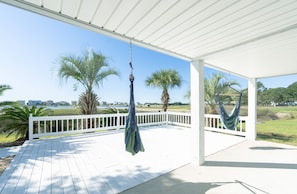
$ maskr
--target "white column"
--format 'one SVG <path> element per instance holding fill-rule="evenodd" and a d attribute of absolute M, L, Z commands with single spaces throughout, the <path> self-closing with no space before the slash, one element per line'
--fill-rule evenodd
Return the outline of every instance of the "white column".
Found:
<path fill-rule="evenodd" d="M 204 63 L 201 59 L 196 61 L 192 61 L 191 64 L 190 72 L 191 80 L 191 126 L 193 134 L 192 137 L 193 142 L 192 146 L 194 159 L 196 161 L 200 164 L 204 163 L 205 155 L 205 146 L 204 123 Z"/>
<path fill-rule="evenodd" d="M 29 116 L 29 122 L 28 120 L 29 124 L 28 123 L 29 126 L 29 140 L 33 140 L 33 119 L 32 112 Z"/>
<path fill-rule="evenodd" d="M 246 131 L 246 138 L 248 139 L 255 140 L 256 138 L 257 133 L 256 130 L 257 112 L 257 82 L 256 78 L 249 78 L 248 81 L 248 121 Z"/>

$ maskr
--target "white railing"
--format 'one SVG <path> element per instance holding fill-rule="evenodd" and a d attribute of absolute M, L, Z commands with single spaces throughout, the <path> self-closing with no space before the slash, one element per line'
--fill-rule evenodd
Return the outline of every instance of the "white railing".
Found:
<path fill-rule="evenodd" d="M 107 114 L 85 115 L 58 116 L 49 116 L 35 117 L 29 116 L 29 135 L 30 139 L 37 138 L 44 136 L 51 136 L 63 134 L 79 133 L 86 132 L 90 132 L 102 130 L 118 129 L 125 126 L 125 121 L 128 114 L 120 113 L 116 114 Z"/>
<path fill-rule="evenodd" d="M 53 136 L 65 134 L 82 133 L 98 131 L 119 130 L 125 127 L 127 117 L 127 113 L 117 113 L 113 114 L 107 114 L 85 115 L 57 116 L 47 116 L 37 117 L 29 116 L 29 136 L 30 140 L 44 136 Z M 191 113 L 167 112 L 149 112 L 147 113 L 136 113 L 137 120 L 138 126 L 146 126 L 168 124 L 173 125 L 177 125 L 187 127 L 191 126 Z M 219 116 L 220 115 L 213 115 L 205 114 L 205 129 L 214 131 L 230 133 L 244 136 L 245 132 L 245 125 L 246 117 L 240 117 L 240 122 L 238 127 L 235 131 L 223 129 Z"/>
<path fill-rule="evenodd" d="M 231 134 L 243 136 L 245 136 L 246 129 L 246 125 L 247 117 L 241 116 L 239 118 L 239 122 L 237 126 L 234 130 L 225 129 L 219 115 L 210 114 L 206 114 L 204 115 L 205 119 L 205 128 L 206 130 L 219 132 Z"/>
<path fill-rule="evenodd" d="M 65 134 L 80 133 L 99 131 L 116 130 L 120 129 L 125 127 L 127 117 L 127 113 L 118 113 L 114 114 L 106 114 L 84 115 L 56 116 L 47 116 L 37 117 L 29 116 L 29 139 L 38 138 L 44 136 L 52 136 Z M 151 113 L 138 113 L 136 114 L 138 126 L 149 126 L 154 125 L 167 124 L 167 112 L 159 112 Z"/>
<path fill-rule="evenodd" d="M 172 112 L 168 112 L 167 119 L 167 123 L 173 125 L 177 125 L 187 127 L 191 127 L 191 113 Z"/>
<path fill-rule="evenodd" d="M 137 122 L 138 126 L 145 126 L 158 125 L 167 124 L 167 112 L 150 112 L 146 113 L 136 113 Z"/>

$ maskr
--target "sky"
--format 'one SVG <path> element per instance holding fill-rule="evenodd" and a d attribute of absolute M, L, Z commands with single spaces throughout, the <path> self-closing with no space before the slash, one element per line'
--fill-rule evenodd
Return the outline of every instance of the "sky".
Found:
<path fill-rule="evenodd" d="M 90 49 L 107 57 L 109 65 L 120 73 L 120 77 L 114 76 L 108 77 L 99 87 L 94 89 L 95 93 L 99 96 L 100 102 L 105 101 L 109 103 L 120 102 L 129 102 L 130 47 L 129 43 L 125 42 L 46 17 L 17 8 L 0 3 L 0 54 L 1 58 L 0 63 L 0 84 L 10 85 L 13 89 L 5 91 L 0 97 L 0 101 L 33 100 L 52 100 L 56 102 L 61 101 L 77 101 L 80 94 L 84 91 L 83 87 L 79 85 L 78 89 L 74 91 L 74 85 L 76 82 L 70 79 L 66 81 L 58 78 L 57 74 L 59 67 L 59 60 L 61 56 L 80 55 L 85 53 Z M 189 62 L 137 46 L 133 44 L 132 51 L 133 73 L 135 77 L 134 86 L 135 101 L 140 103 L 153 102 L 160 103 L 161 93 L 161 89 L 155 88 L 149 88 L 145 86 L 145 79 L 153 73 L 162 69 L 174 69 L 178 71 L 182 78 L 182 86 L 179 88 L 169 89 L 170 102 L 181 102 L 186 103 L 189 101 L 183 97 L 190 88 L 190 66 Z M 267 88 L 286 87 L 297 80 L 297 75 L 293 75 L 263 79 L 259 79 Z M 228 80 L 236 80 L 240 85 L 239 89 L 243 89 L 247 87 L 247 80 L 245 79 L 221 72 L 226 76 Z M 205 76 L 209 77 L 218 71 L 205 67 Z"/>

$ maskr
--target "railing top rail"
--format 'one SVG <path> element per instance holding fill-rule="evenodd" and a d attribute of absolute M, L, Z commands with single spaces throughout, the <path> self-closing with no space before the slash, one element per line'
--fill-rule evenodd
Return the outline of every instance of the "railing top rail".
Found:
<path fill-rule="evenodd" d="M 169 111 L 166 113 L 170 114 L 181 115 L 185 115 L 190 116 L 191 114 L 191 112 L 177 112 Z"/>
<path fill-rule="evenodd" d="M 205 117 L 220 118 L 220 115 L 218 114 L 204 114 Z M 248 117 L 249 116 L 239 116 L 240 119 L 246 120 Z"/>
<path fill-rule="evenodd" d="M 97 114 L 81 115 L 65 115 L 49 116 L 32 116 L 34 120 L 36 120 L 40 119 L 45 120 L 50 119 L 51 121 L 54 117 L 54 119 L 59 119 L 57 120 L 61 119 L 78 118 L 89 118 L 106 117 L 110 117 L 119 115 L 121 116 L 125 116 L 129 113 L 113 113 L 111 114 Z"/>
<path fill-rule="evenodd" d="M 33 119 L 36 120 L 40 119 L 45 120 L 51 119 L 49 120 L 56 119 L 64 119 L 75 118 L 73 119 L 82 118 L 88 118 L 107 117 L 111 117 L 120 115 L 121 116 L 125 116 L 129 113 L 113 113 L 109 114 L 100 114 L 82 115 L 67 115 L 49 116 L 33 116 Z M 136 115 L 161 115 L 165 114 L 180 115 L 191 116 L 191 112 L 172 112 L 168 111 L 170 112 L 144 112 L 136 113 Z M 219 118 L 220 116 L 221 115 L 215 114 L 204 114 L 205 117 Z M 247 116 L 239 116 L 240 119 L 246 120 L 249 117 Z"/>
<path fill-rule="evenodd" d="M 166 114 L 166 112 L 137 112 L 136 115 L 159 115 Z"/>

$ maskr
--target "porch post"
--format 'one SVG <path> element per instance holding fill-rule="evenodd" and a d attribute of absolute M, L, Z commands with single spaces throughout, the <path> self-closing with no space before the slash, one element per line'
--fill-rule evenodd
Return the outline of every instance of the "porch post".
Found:
<path fill-rule="evenodd" d="M 28 119 L 29 125 L 28 123 L 29 127 L 29 140 L 33 140 L 33 119 L 32 112 L 29 116 L 29 121 Z"/>
<path fill-rule="evenodd" d="M 256 130 L 257 111 L 257 82 L 256 78 L 249 78 L 248 81 L 248 121 L 246 129 L 246 138 L 248 139 L 255 140 L 257 135 Z"/>
<path fill-rule="evenodd" d="M 193 141 L 192 147 L 194 159 L 196 161 L 200 164 L 204 163 L 205 157 L 205 148 L 204 121 L 204 61 L 200 60 L 196 60 L 191 62 L 190 74 L 191 78 L 191 128 L 193 133 L 192 138 L 192 143 Z"/>

